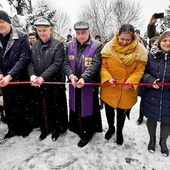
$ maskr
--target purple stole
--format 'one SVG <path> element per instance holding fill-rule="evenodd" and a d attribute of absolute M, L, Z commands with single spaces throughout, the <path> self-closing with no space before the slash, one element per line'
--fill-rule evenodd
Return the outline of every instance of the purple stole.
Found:
<path fill-rule="evenodd" d="M 91 116 L 93 113 L 93 85 L 85 85 L 81 90 L 81 110 L 82 117 Z M 84 52 L 84 56 L 82 59 L 82 68 L 81 73 L 85 73 L 84 72 L 88 67 L 92 61 L 93 56 L 97 48 L 97 46 L 93 40 L 92 40 L 89 46 L 87 46 Z M 73 72 L 75 71 L 76 60 L 77 56 L 77 41 L 75 40 L 69 44 L 68 50 L 68 54 L 71 68 L 72 68 Z M 75 112 L 75 90 L 74 88 L 70 83 L 69 88 L 69 106 L 71 110 Z M 92 82 L 91 80 L 90 82 Z"/>

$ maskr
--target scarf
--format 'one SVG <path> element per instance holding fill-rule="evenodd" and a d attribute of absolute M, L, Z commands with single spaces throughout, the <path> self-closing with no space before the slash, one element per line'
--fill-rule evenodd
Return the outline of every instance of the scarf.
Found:
<path fill-rule="evenodd" d="M 145 48 L 141 46 L 143 45 L 141 44 L 140 44 L 138 39 L 136 35 L 135 34 L 135 38 L 129 45 L 125 46 L 121 46 L 118 41 L 118 34 L 115 34 L 111 41 L 106 44 L 104 48 L 103 48 L 101 52 L 102 56 L 111 56 L 118 60 L 121 63 L 127 66 L 132 64 L 135 60 L 140 60 L 146 62 L 147 62 L 147 52 Z"/>

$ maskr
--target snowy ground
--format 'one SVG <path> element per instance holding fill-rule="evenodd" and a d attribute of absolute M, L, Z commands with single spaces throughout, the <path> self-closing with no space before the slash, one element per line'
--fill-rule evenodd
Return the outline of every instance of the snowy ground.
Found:
<path fill-rule="evenodd" d="M 7 133 L 7 126 L 0 121 L 0 170 L 143 170 L 170 170 L 170 157 L 163 157 L 160 152 L 160 148 L 158 144 L 159 140 L 159 128 L 158 126 L 157 133 L 158 131 L 157 138 L 156 150 L 155 154 L 149 153 L 147 149 L 148 140 L 149 140 L 147 131 L 146 126 L 146 118 L 141 125 L 136 125 L 136 121 L 138 116 L 139 100 L 138 103 L 133 107 L 130 120 L 126 120 L 124 130 L 124 143 L 122 146 L 118 146 L 115 142 L 115 135 L 108 141 L 104 140 L 104 135 L 107 129 L 107 126 L 104 109 L 102 111 L 103 129 L 103 133 L 96 133 L 93 138 L 88 145 L 83 148 L 79 148 L 77 144 L 80 139 L 77 135 L 69 131 L 65 134 L 59 137 L 57 141 L 51 141 L 51 134 L 43 141 L 37 141 L 40 133 L 39 129 L 35 129 L 27 138 L 18 137 L 14 137 L 6 141 L 3 140 L 4 135 Z M 170 150 L 170 138 L 168 138 L 167 144 Z"/>

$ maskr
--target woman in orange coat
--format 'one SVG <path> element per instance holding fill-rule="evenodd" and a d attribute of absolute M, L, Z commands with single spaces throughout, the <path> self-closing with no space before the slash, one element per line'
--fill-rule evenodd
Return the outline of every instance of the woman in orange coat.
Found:
<path fill-rule="evenodd" d="M 105 103 L 106 115 L 109 128 L 105 135 L 105 139 L 109 140 L 115 132 L 114 120 L 115 114 L 115 108 L 117 112 L 117 133 L 116 142 L 119 146 L 123 144 L 123 138 L 122 131 L 124 124 L 126 115 L 129 115 L 130 111 L 133 106 L 137 101 L 138 91 L 138 87 L 137 85 L 143 75 L 146 63 L 147 63 L 147 52 L 143 45 L 140 44 L 138 39 L 134 31 L 134 27 L 129 24 L 123 24 L 120 29 L 118 33 L 114 35 L 113 39 L 107 43 L 104 47 L 101 52 L 102 56 L 101 79 L 102 83 L 101 90 L 101 98 Z"/>

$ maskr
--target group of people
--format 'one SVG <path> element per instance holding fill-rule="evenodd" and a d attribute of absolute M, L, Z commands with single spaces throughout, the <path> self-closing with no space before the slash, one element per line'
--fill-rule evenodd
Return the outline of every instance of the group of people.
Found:
<path fill-rule="evenodd" d="M 170 129 L 170 112 L 169 95 L 170 91 L 169 86 L 165 86 L 160 83 L 170 83 L 170 68 L 170 58 L 169 54 L 170 50 L 170 31 L 166 31 L 160 35 L 158 41 L 149 52 L 144 47 L 131 24 L 123 24 L 118 31 L 109 42 L 104 45 L 99 41 L 93 39 L 90 34 L 89 24 L 85 22 L 81 21 L 74 24 L 74 28 L 76 35 L 75 39 L 67 42 L 65 48 L 63 43 L 55 39 L 52 35 L 52 27 L 48 20 L 41 18 L 34 22 L 39 39 L 30 46 L 27 35 L 19 31 L 12 26 L 8 15 L 5 11 L 0 11 L 0 85 L 2 88 L 4 100 L 4 107 L 9 131 L 5 136 L 6 139 L 17 135 L 28 136 L 32 129 L 31 122 L 37 120 L 41 131 L 39 140 L 44 140 L 50 132 L 52 134 L 51 138 L 55 141 L 59 137 L 60 133 L 64 133 L 68 129 L 80 136 L 79 147 L 84 147 L 92 138 L 95 132 L 102 132 L 102 123 L 99 104 L 99 93 L 105 105 L 106 116 L 108 124 L 108 129 L 104 137 L 109 140 L 116 131 L 116 143 L 121 146 L 124 142 L 123 133 L 123 129 L 126 117 L 129 118 L 131 109 L 137 101 L 139 85 L 141 81 L 147 84 L 141 91 L 141 104 L 140 109 L 143 115 L 147 116 L 147 125 L 150 138 L 148 149 L 151 153 L 155 151 L 156 139 L 156 126 L 158 121 L 161 122 L 160 143 L 161 151 L 164 156 L 169 156 L 169 151 L 166 144 Z M 66 76 L 69 82 L 69 116 L 68 114 L 65 88 Z M 30 80 L 29 84 L 21 83 Z M 115 118 L 116 116 L 117 122 L 115 128 Z M 101 85 L 99 92 L 99 84 Z"/>

